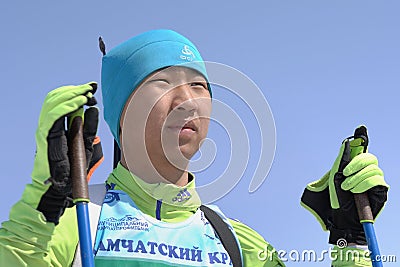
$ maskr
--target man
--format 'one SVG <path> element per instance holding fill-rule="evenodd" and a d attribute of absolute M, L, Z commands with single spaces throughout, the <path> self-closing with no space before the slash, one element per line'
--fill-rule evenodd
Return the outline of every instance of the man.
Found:
<path fill-rule="evenodd" d="M 232 258 L 204 212 L 200 209 L 201 203 L 195 189 L 195 178 L 187 169 L 190 158 L 196 153 L 207 134 L 210 114 L 212 93 L 204 63 L 196 47 L 187 39 L 178 33 L 168 30 L 155 30 L 134 37 L 116 47 L 103 57 L 102 74 L 102 88 L 105 119 L 122 153 L 121 161 L 106 180 L 107 193 L 104 194 L 98 222 L 94 245 L 96 266 L 230 266 Z M 78 240 L 75 212 L 70 207 L 71 186 L 66 135 L 64 129 L 64 118 L 84 106 L 90 106 L 85 112 L 84 134 L 89 174 L 102 158 L 95 136 L 97 127 L 97 109 L 92 107 L 96 102 L 93 96 L 97 87 L 96 82 L 82 85 L 61 87 L 49 93 L 43 106 L 36 135 L 37 148 L 31 185 L 27 185 L 21 200 L 11 209 L 9 221 L 3 223 L 0 233 L 0 266 L 70 266 L 74 262 Z M 240 255 L 243 266 L 284 266 L 274 249 L 256 232 L 242 223 L 228 219 L 216 206 L 210 206 L 232 231 L 240 249 Z"/>

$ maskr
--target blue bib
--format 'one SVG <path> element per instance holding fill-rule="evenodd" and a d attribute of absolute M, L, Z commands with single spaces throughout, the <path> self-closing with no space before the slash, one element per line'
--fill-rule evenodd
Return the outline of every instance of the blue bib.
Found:
<path fill-rule="evenodd" d="M 228 254 L 214 230 L 200 209 L 188 219 L 182 222 L 174 223 L 163 222 L 141 212 L 130 197 L 124 191 L 109 190 L 106 195 L 102 206 L 94 245 L 95 261 L 96 267 L 129 266 L 151 266 L 155 267 L 164 266 L 228 266 L 232 264 Z M 212 208 L 222 215 L 218 208 L 214 206 Z M 224 221 L 228 220 L 223 216 Z"/>

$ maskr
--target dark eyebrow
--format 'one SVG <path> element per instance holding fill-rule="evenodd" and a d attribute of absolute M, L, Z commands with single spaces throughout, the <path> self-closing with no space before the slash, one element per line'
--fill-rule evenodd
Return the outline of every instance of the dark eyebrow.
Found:
<path fill-rule="evenodd" d="M 197 74 L 199 75 L 194 75 L 192 78 L 192 80 L 195 80 L 197 82 L 207 82 L 207 80 L 204 76 Z"/>
<path fill-rule="evenodd" d="M 163 78 L 159 78 L 157 77 L 153 79 L 149 79 L 152 81 L 164 81 L 168 83 L 171 83 L 167 80 L 169 79 Z"/>

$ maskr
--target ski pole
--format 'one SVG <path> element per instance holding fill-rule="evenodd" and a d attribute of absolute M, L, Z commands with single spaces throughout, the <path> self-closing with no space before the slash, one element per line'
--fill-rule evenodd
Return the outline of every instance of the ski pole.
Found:
<path fill-rule="evenodd" d="M 383 267 L 381 259 L 377 240 L 373 224 L 373 220 L 374 220 L 367 192 L 362 193 L 354 194 L 355 203 L 360 221 L 362 223 L 366 238 L 371 259 L 373 267 Z M 363 140 L 362 144 L 361 144 L 364 148 L 363 152 L 365 153 L 367 151 L 368 141 L 367 128 L 362 126 L 357 128 L 354 134 L 354 139 L 359 138 Z"/>
<path fill-rule="evenodd" d="M 83 136 L 83 128 L 82 115 L 74 114 L 71 119 L 69 130 L 70 146 L 69 151 L 71 170 L 73 200 L 76 206 L 78 225 L 79 239 L 81 256 L 82 267 L 94 267 L 94 257 L 93 253 L 90 226 L 88 207 L 89 199 L 86 165 L 86 157 Z M 83 113 L 83 108 L 77 112 Z"/>
<path fill-rule="evenodd" d="M 373 217 L 369 202 L 367 193 L 361 193 L 359 194 L 354 194 L 355 201 L 360 221 L 362 222 L 363 227 L 365 234 L 367 240 L 368 248 L 371 254 L 370 255 L 373 267 L 382 267 L 383 265 L 380 257 L 380 253 L 376 236 L 373 224 Z"/>

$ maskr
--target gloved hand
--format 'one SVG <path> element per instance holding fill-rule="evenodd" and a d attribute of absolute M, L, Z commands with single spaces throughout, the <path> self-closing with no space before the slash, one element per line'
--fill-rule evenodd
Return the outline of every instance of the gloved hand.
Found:
<path fill-rule="evenodd" d="M 85 105 L 90 106 L 84 113 L 84 119 L 83 134 L 88 167 L 87 171 L 90 177 L 93 171 L 93 167 L 97 167 L 103 158 L 100 140 L 96 138 L 98 119 L 98 109 L 94 106 L 97 102 L 93 95 L 97 88 L 97 84 L 93 82 L 82 85 L 61 87 L 50 92 L 47 96 L 45 100 L 40 114 L 38 127 L 36 133 L 36 142 L 37 148 L 32 175 L 33 182 L 30 189 L 24 192 L 30 196 L 23 196 L 26 202 L 34 207 L 44 215 L 47 221 L 57 224 L 66 207 L 72 206 L 71 195 L 72 197 L 72 183 L 70 177 L 70 167 L 68 155 L 68 134 L 65 128 L 65 122 L 67 117 L 81 108 Z"/>
<path fill-rule="evenodd" d="M 378 215 L 387 199 L 387 192 L 389 187 L 384 180 L 383 172 L 378 166 L 378 161 L 376 157 L 366 151 L 368 140 L 367 132 L 365 126 L 361 126 L 355 130 L 354 138 L 348 138 L 343 141 L 338 155 L 331 170 L 324 175 L 320 180 L 308 184 L 301 198 L 301 204 L 315 215 L 324 230 L 330 230 L 329 243 L 336 244 L 339 239 L 344 238 L 348 243 L 353 243 L 361 245 L 366 245 L 365 234 L 357 212 L 353 194 L 367 192 L 371 208 L 374 218 Z"/>

